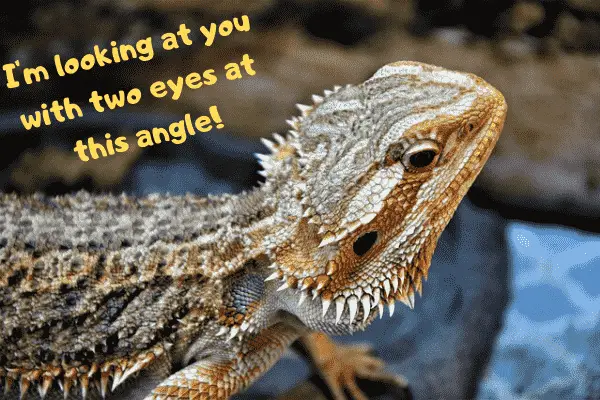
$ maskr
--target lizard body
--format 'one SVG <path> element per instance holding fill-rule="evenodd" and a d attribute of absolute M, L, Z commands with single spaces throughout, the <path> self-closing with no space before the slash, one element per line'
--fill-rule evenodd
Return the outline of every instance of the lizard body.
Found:
<path fill-rule="evenodd" d="M 507 108 L 503 96 L 479 77 L 414 62 L 398 62 L 383 67 L 365 83 L 327 90 L 324 97 L 313 95 L 313 106 L 299 106 L 303 115 L 288 122 L 293 128 L 285 138 L 276 134 L 275 141 L 263 140 L 272 153 L 259 156 L 266 182 L 248 193 L 208 197 L 155 195 L 141 198 L 81 193 L 59 197 L 2 195 L 0 202 L 0 369 L 5 389 L 24 397 L 36 387 L 40 397 L 61 389 L 65 395 L 77 391 L 82 397 L 105 396 L 126 382 L 160 364 L 183 367 L 169 376 L 150 376 L 151 399 L 225 399 L 244 388 L 273 365 L 291 343 L 302 338 L 336 398 L 343 398 L 344 388 L 356 398 L 365 398 L 353 382 L 356 376 L 376 377 L 381 362 L 359 350 L 336 348 L 324 334 L 347 334 L 363 329 L 388 306 L 391 315 L 396 299 L 414 307 L 414 293 L 421 290 L 439 236 L 488 157 L 502 129 Z M 325 354 L 345 353 L 354 365 L 338 363 L 352 371 L 333 366 Z"/>

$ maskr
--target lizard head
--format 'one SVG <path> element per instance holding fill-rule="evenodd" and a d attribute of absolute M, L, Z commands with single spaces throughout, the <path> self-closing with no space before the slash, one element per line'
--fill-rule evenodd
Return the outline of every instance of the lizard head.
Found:
<path fill-rule="evenodd" d="M 281 279 L 283 289 L 293 290 L 302 301 L 307 295 L 321 300 L 323 319 L 347 326 L 351 330 L 363 328 L 387 303 L 392 313 L 396 299 L 413 308 L 415 291 L 421 292 L 438 238 L 492 151 L 502 129 L 506 112 L 506 103 L 501 93 L 477 76 L 413 62 L 398 62 L 381 67 L 369 80 L 358 86 L 336 87 L 334 91 L 326 91 L 324 97 L 314 96 L 314 106 L 299 106 L 303 115 L 288 122 L 295 128 L 286 139 L 275 135 L 277 143 L 265 142 L 274 154 L 260 157 L 268 180 L 288 189 L 279 190 L 279 231 L 265 237 L 264 243 L 274 263 L 275 272 L 267 279 Z"/>

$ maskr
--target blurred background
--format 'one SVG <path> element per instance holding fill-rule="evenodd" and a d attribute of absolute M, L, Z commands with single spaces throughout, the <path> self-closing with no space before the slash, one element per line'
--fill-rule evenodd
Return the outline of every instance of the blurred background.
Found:
<path fill-rule="evenodd" d="M 0 99 L 0 190 L 9 192 L 61 194 L 81 189 L 142 194 L 157 192 L 208 194 L 239 191 L 253 187 L 259 178 L 252 153 L 264 151 L 257 138 L 286 130 L 285 120 L 297 113 L 293 104 L 310 102 L 310 95 L 341 84 L 362 82 L 384 63 L 400 60 L 414 60 L 479 74 L 503 92 L 510 107 L 505 129 L 492 157 L 442 237 L 424 291 L 413 312 L 402 306 L 393 318 L 377 321 L 365 332 L 339 340 L 370 342 L 395 372 L 407 377 L 414 399 L 600 399 L 600 3 L 596 0 L 219 0 L 25 0 L 14 2 L 0 14 L 0 53 L 2 64 L 19 59 L 22 66 L 51 65 L 55 53 L 63 58 L 86 55 L 95 44 L 108 47 L 111 40 L 128 43 L 174 30 L 184 21 L 194 33 L 199 26 L 246 14 L 250 16 L 251 32 L 235 33 L 207 48 L 198 43 L 184 49 L 159 53 L 149 62 L 131 61 L 9 90 L 3 84 Z M 100 114 L 84 108 L 84 118 L 25 132 L 18 115 L 65 96 L 83 106 L 93 89 L 107 94 L 134 87 L 146 88 L 153 82 L 238 61 L 245 52 L 254 59 L 255 76 L 184 91 L 179 101 L 145 96 L 141 104 Z M 93 137 L 134 135 L 137 130 L 170 124 L 189 112 L 199 116 L 216 103 L 226 128 L 190 138 L 182 145 L 163 144 L 84 163 L 72 151 L 76 140 Z M 319 382 L 292 352 L 239 399 L 325 399 Z M 363 383 L 374 398 L 399 398 L 392 390 Z"/>

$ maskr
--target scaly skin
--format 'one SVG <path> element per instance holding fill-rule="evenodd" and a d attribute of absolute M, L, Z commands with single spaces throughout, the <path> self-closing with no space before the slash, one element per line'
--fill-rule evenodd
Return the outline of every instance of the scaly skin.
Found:
<path fill-rule="evenodd" d="M 336 346 L 325 334 L 348 334 L 365 328 L 387 305 L 391 315 L 396 299 L 413 307 L 415 290 L 420 293 L 437 240 L 459 203 L 482 168 L 501 132 L 507 108 L 502 94 L 477 76 L 412 62 L 400 62 L 385 66 L 363 84 L 325 91 L 325 97 L 313 96 L 314 106 L 299 106 L 303 115 L 288 122 L 293 128 L 285 138 L 275 134 L 275 142 L 265 141 L 272 154 L 258 155 L 267 181 L 249 193 L 203 198 L 192 196 L 153 196 L 138 198 L 80 193 L 59 198 L 3 196 L 0 201 L 0 368 L 6 389 L 22 396 L 55 393 L 92 397 L 120 390 L 138 374 L 151 399 L 225 399 L 244 388 L 273 365 L 292 342 L 301 338 L 336 399 L 344 398 L 344 388 L 356 399 L 366 398 L 353 381 L 358 376 L 401 381 L 384 373 L 382 363 L 360 348 Z M 156 372 L 161 367 L 184 366 L 170 376 Z"/>

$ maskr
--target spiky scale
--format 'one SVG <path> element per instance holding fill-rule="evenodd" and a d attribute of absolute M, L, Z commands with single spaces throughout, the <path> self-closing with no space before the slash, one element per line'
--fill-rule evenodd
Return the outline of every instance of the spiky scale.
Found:
<path fill-rule="evenodd" d="M 328 245 L 336 241 L 336 237 L 333 233 L 329 232 L 327 232 L 323 237 L 322 241 L 320 242 L 319 247 L 323 247 Z"/>
<path fill-rule="evenodd" d="M 63 397 L 65 400 L 68 399 L 71 387 L 73 383 L 73 380 L 74 379 L 65 377 L 62 382 L 61 387 L 62 392 L 63 390 Z"/>
<path fill-rule="evenodd" d="M 86 374 L 82 374 L 79 379 L 81 390 L 81 396 L 83 400 L 85 400 L 87 397 L 89 386 L 89 379 L 87 375 Z"/>
<path fill-rule="evenodd" d="M 27 378 L 23 376 L 20 380 L 20 399 L 24 399 L 26 396 L 31 383 L 31 381 Z"/>
<path fill-rule="evenodd" d="M 375 288 L 373 291 L 373 304 L 375 305 L 380 303 L 381 296 L 380 295 L 380 290 L 379 288 Z"/>
<path fill-rule="evenodd" d="M 42 377 L 42 381 L 40 385 L 38 385 L 38 391 L 40 395 L 41 398 L 44 399 L 48 392 L 48 391 L 52 385 L 53 381 L 53 377 L 49 375 L 45 375 Z"/>
<path fill-rule="evenodd" d="M 354 320 L 357 313 L 358 303 L 358 299 L 354 296 L 350 296 L 347 300 L 347 301 L 349 308 L 349 316 L 350 322 L 351 324 Z"/>
<path fill-rule="evenodd" d="M 298 103 L 296 106 L 303 116 L 306 116 L 312 111 L 313 107 L 309 105 L 305 105 Z"/>
<path fill-rule="evenodd" d="M 302 291 L 301 290 L 299 297 L 298 304 L 296 305 L 301 306 L 303 304 L 307 297 L 306 292 Z"/>
<path fill-rule="evenodd" d="M 230 331 L 230 333 L 228 339 L 229 340 L 234 339 L 232 338 L 236 337 L 239 332 L 240 328 L 237 326 L 233 326 Z"/>
<path fill-rule="evenodd" d="M 108 373 L 103 371 L 101 374 L 100 383 L 100 393 L 103 400 L 106 396 L 108 389 L 109 374 Z"/>
<path fill-rule="evenodd" d="M 114 392 L 121 382 L 121 378 L 123 374 L 122 370 L 119 366 L 115 366 L 115 368 L 113 374 L 113 383 L 111 387 L 111 392 Z"/>
<path fill-rule="evenodd" d="M 341 297 L 337 297 L 335 301 L 336 305 L 336 312 L 335 323 L 337 324 L 340 322 L 344 309 L 346 302 L 345 298 Z"/>
<path fill-rule="evenodd" d="M 223 326 L 221 328 L 220 326 L 218 333 L 217 331 L 216 336 L 221 336 L 228 332 L 230 330 L 227 327 Z"/>
<path fill-rule="evenodd" d="M 411 309 L 414 309 L 415 303 L 414 292 L 410 292 L 408 296 L 408 299 L 410 306 Z"/>
<path fill-rule="evenodd" d="M 273 136 L 276 141 L 280 146 L 285 144 L 286 142 L 285 138 L 278 133 L 273 133 Z"/>
<path fill-rule="evenodd" d="M 260 138 L 261 142 L 273 153 L 277 152 L 277 148 L 274 142 L 270 141 L 271 140 L 264 138 Z"/>
<path fill-rule="evenodd" d="M 281 275 L 282 274 L 278 271 L 276 271 L 274 272 L 266 278 L 265 277 L 265 281 L 272 281 L 270 280 L 280 279 Z"/>
<path fill-rule="evenodd" d="M 331 304 L 331 301 L 323 298 L 322 301 L 322 315 L 323 317 L 326 315 L 329 308 Z"/>
<path fill-rule="evenodd" d="M 383 285 L 385 293 L 385 296 L 388 297 L 390 293 L 390 281 L 387 279 L 383 281 Z"/>
<path fill-rule="evenodd" d="M 255 156 L 259 161 L 264 162 L 270 162 L 271 159 L 270 156 L 264 154 L 258 153 L 254 153 Z"/>
<path fill-rule="evenodd" d="M 391 282 L 394 293 L 398 291 L 398 279 L 396 275 L 394 275 L 393 277 L 392 275 Z"/>
<path fill-rule="evenodd" d="M 362 296 L 361 301 L 362 306 L 363 310 L 363 321 L 364 323 L 367 319 L 370 313 L 371 308 L 370 295 L 366 294 Z"/>
<path fill-rule="evenodd" d="M 304 212 L 304 214 L 302 215 L 304 218 L 311 217 L 313 214 L 314 216 L 315 211 L 313 207 L 308 207 Z"/>

